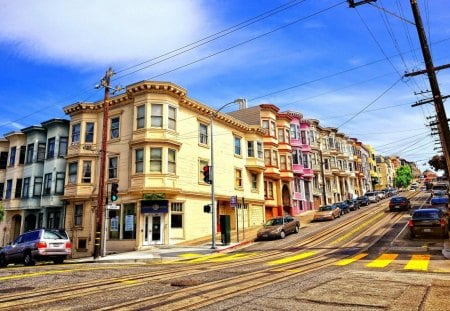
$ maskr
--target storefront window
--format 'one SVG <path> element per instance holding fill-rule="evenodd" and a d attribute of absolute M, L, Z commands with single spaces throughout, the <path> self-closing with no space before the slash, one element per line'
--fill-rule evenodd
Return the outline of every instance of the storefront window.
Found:
<path fill-rule="evenodd" d="M 136 237 L 136 206 L 135 202 L 130 204 L 122 204 L 120 210 L 109 210 L 108 216 L 109 226 L 109 233 L 108 235 L 110 240 L 135 239 Z"/>

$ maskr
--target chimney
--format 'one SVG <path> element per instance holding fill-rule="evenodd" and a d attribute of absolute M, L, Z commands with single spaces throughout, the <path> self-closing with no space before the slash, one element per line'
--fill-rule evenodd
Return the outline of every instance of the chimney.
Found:
<path fill-rule="evenodd" d="M 235 100 L 237 101 L 235 102 L 239 103 L 239 110 L 242 110 L 247 108 L 247 100 L 243 98 L 240 98 Z"/>

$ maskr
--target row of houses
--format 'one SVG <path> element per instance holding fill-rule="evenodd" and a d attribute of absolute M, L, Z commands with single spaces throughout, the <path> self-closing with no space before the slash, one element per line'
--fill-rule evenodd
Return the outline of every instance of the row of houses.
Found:
<path fill-rule="evenodd" d="M 112 184 L 118 184 L 118 198 L 115 209 L 105 213 L 105 241 L 108 251 L 137 250 L 157 244 L 174 244 L 212 234 L 211 214 L 204 212 L 204 206 L 211 203 L 211 184 L 204 181 L 203 168 L 211 165 L 214 159 L 214 196 L 217 209 L 217 227 L 220 232 L 220 215 L 229 215 L 232 230 L 237 216 L 244 227 L 260 225 L 269 217 L 285 214 L 297 215 L 320 206 L 361 195 L 376 188 L 392 186 L 396 166 L 403 164 L 398 158 L 376 156 L 373 148 L 330 127 L 323 127 L 318 120 L 306 118 L 298 111 L 282 111 L 275 105 L 266 103 L 248 108 L 245 100 L 236 101 L 235 111 L 224 113 L 188 97 L 185 89 L 172 83 L 165 82 L 144 81 L 126 86 L 126 91 L 109 99 L 109 111 L 107 124 L 105 193 L 107 198 Z M 72 239 L 74 257 L 89 256 L 93 253 L 97 220 L 101 149 L 104 118 L 104 101 L 94 102 L 78 102 L 63 108 L 69 119 L 54 119 L 7 134 L 0 141 L 0 190 L 5 217 L 0 224 L 0 240 L 3 245 L 23 232 L 37 227 L 64 228 Z"/>

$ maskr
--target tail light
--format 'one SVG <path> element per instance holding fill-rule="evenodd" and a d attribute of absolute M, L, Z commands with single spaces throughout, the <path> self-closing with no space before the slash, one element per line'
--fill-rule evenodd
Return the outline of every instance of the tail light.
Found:
<path fill-rule="evenodd" d="M 44 241 L 39 241 L 37 244 L 37 248 L 39 249 L 43 248 L 47 248 L 47 243 Z"/>
<path fill-rule="evenodd" d="M 407 225 L 409 226 L 407 227 L 413 227 L 414 225 L 413 220 L 409 220 Z"/>
<path fill-rule="evenodd" d="M 71 242 L 66 242 L 65 247 L 67 249 L 71 249 L 72 247 Z"/>
<path fill-rule="evenodd" d="M 445 227 L 447 224 L 448 223 L 444 220 L 446 219 L 441 219 L 440 222 L 441 227 Z"/>

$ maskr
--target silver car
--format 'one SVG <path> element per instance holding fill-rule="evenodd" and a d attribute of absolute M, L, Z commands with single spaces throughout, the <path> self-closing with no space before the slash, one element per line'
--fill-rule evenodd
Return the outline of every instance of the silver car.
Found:
<path fill-rule="evenodd" d="M 72 245 L 65 231 L 64 230 L 50 229 L 36 229 L 20 235 L 11 243 L 0 250 L 0 267 L 4 267 L 11 263 L 21 263 L 29 266 L 34 265 L 36 261 L 52 261 L 57 264 L 63 263 L 66 258 L 72 254 Z"/>

